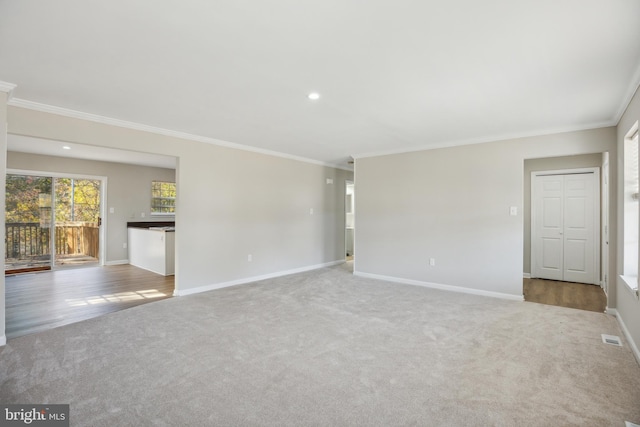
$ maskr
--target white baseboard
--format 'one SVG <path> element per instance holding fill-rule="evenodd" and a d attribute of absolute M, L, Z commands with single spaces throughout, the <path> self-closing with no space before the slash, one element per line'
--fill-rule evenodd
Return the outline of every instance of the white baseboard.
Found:
<path fill-rule="evenodd" d="M 605 309 L 605 313 L 611 315 L 615 317 L 617 317 L 617 310 L 615 308 L 611 308 L 607 307 Z"/>
<path fill-rule="evenodd" d="M 180 290 L 175 288 L 173 295 L 176 296 L 184 296 L 223 288 L 233 286 L 250 283 L 273 278 L 309 271 L 321 268 L 328 267 L 344 263 L 344 259 L 335 261 L 288 270 L 257 276 L 239 279 L 231 281 L 207 285 L 199 287 Z"/>
<path fill-rule="evenodd" d="M 429 288 L 462 293 L 499 298 L 518 301 L 524 301 L 524 297 L 516 295 L 502 293 L 475 289 L 463 287 L 427 282 L 409 279 L 398 278 L 394 277 L 367 273 L 359 272 L 354 272 L 354 275 L 362 277 L 398 283 L 420 286 Z"/>
<path fill-rule="evenodd" d="M 129 260 L 127 259 L 123 259 L 125 260 L 119 260 L 107 261 L 106 260 L 105 265 L 109 266 L 114 265 L 120 265 L 129 264 Z"/>
<path fill-rule="evenodd" d="M 6 345 L 6 335 L 2 335 L 1 337 L 0 335 L 0 346 L 2 346 Z"/>
<path fill-rule="evenodd" d="M 619 323 L 629 345 L 637 361 L 640 365 L 640 352 L 638 348 L 624 322 L 622 318 L 616 310 L 611 310 L 616 312 L 616 317 Z"/>
<path fill-rule="evenodd" d="M 523 273 L 523 278 L 528 279 L 532 278 L 531 277 L 531 274 L 529 273 Z"/>

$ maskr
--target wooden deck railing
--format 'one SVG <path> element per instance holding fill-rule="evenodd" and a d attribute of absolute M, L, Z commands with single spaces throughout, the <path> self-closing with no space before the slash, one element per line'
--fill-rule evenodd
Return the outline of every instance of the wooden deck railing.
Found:
<path fill-rule="evenodd" d="M 6 259 L 15 259 L 36 258 L 40 256 L 49 255 L 51 251 L 50 238 L 50 229 L 41 227 L 39 223 L 6 223 L 5 253 Z M 78 222 L 57 222 L 55 229 L 55 249 L 56 255 L 85 255 L 97 258 L 99 251 L 99 228 L 96 223 Z"/>

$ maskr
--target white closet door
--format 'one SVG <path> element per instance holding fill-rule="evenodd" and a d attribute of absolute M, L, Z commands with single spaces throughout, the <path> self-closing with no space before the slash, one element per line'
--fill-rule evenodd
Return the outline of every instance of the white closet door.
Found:
<path fill-rule="evenodd" d="M 560 175 L 535 176 L 535 220 L 536 228 L 535 233 L 536 239 L 534 243 L 535 256 L 534 277 L 556 280 L 563 280 L 563 258 L 564 250 L 563 227 L 564 205 L 563 201 L 564 187 L 564 176 Z"/>
<path fill-rule="evenodd" d="M 595 177 L 593 173 L 580 174 L 535 176 L 534 187 L 534 238 L 534 248 L 535 262 L 533 266 L 533 277 L 593 284 L 597 284 L 596 271 L 596 231 L 595 184 Z"/>
<path fill-rule="evenodd" d="M 564 276 L 563 280 L 567 281 L 585 283 L 597 283 L 595 279 L 595 244 L 594 240 L 595 232 L 594 227 L 595 223 L 594 218 L 594 174 L 577 174 L 565 176 L 564 190 Z"/>

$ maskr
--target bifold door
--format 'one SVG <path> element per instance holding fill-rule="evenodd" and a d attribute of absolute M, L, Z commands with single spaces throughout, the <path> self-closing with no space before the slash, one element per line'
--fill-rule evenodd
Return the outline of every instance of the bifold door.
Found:
<path fill-rule="evenodd" d="M 598 284 L 598 266 L 597 249 L 599 226 L 598 216 L 599 184 L 594 173 L 577 173 L 558 175 L 533 175 L 532 209 L 532 277 L 591 284 Z"/>

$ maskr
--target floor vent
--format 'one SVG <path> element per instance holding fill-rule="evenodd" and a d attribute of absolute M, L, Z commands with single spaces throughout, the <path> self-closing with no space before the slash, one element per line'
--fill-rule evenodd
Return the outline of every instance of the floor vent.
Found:
<path fill-rule="evenodd" d="M 603 343 L 618 346 L 622 346 L 620 339 L 618 336 L 609 335 L 605 334 L 601 334 Z"/>

